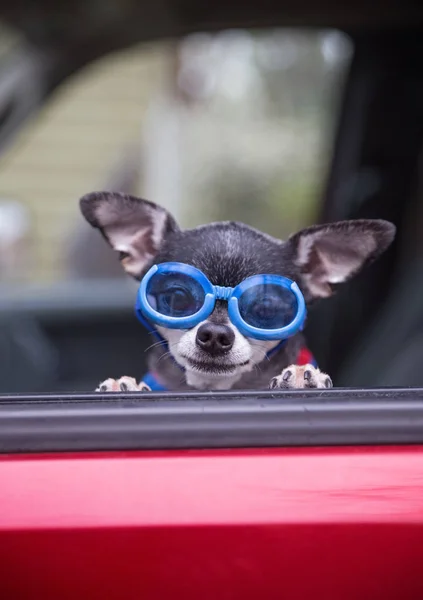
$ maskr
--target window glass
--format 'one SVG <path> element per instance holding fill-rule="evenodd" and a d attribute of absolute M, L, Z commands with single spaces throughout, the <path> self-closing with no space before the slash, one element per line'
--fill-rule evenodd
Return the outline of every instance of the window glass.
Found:
<path fill-rule="evenodd" d="M 21 129 L 0 157 L 0 332 L 3 364 L 0 370 L 0 391 L 83 389 L 88 383 L 77 380 L 82 367 L 80 338 L 74 338 L 74 346 L 62 348 L 65 330 L 49 329 L 58 310 L 57 322 L 64 323 L 63 311 L 73 311 L 73 320 L 65 334 L 87 331 L 82 325 L 85 301 L 92 307 L 119 306 L 119 290 L 130 289 L 124 309 L 132 312 L 133 292 L 115 256 L 98 233 L 90 228 L 79 213 L 78 199 L 89 191 L 111 189 L 139 195 L 166 206 L 183 226 L 192 226 L 213 220 L 240 220 L 281 238 L 314 221 L 329 164 L 339 105 L 352 50 L 349 39 L 339 32 L 280 29 L 263 31 L 224 31 L 214 34 L 196 34 L 180 40 L 141 45 L 106 56 L 65 80 Z M 12 34 L 3 36 L 0 55 L 5 61 L 19 42 Z M 27 327 L 22 316 L 25 311 L 34 311 Z M 80 331 L 76 326 L 76 303 L 81 313 Z M 121 356 L 132 351 L 124 346 L 119 351 Z M 103 281 L 101 294 L 93 284 Z M 122 288 L 116 288 L 115 279 L 120 277 Z M 24 384 L 22 373 L 31 373 Z M 49 314 L 49 326 L 42 320 Z"/>
<path fill-rule="evenodd" d="M 115 262 L 79 216 L 77 198 L 91 190 L 109 188 L 130 191 L 166 205 L 185 227 L 219 219 L 242 220 L 280 238 L 313 221 L 326 175 L 338 105 L 351 50 L 348 38 L 336 31 L 276 30 L 267 32 L 227 31 L 215 35 L 197 34 L 173 44 L 142 45 L 102 59 L 66 81 L 33 119 L 23 127 L 11 149 L 0 159 L 0 220 L 2 249 L 0 263 L 0 281 L 50 283 L 70 278 L 118 276 Z"/>

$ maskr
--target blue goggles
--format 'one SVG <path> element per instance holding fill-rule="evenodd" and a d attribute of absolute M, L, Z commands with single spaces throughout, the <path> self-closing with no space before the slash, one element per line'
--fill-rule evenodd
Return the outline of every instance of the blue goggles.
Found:
<path fill-rule="evenodd" d="M 297 284 L 286 277 L 266 274 L 249 277 L 235 287 L 214 286 L 202 272 L 193 266 L 176 262 L 170 262 L 153 266 L 142 279 L 136 300 L 136 313 L 142 324 L 146 319 L 156 325 L 171 329 L 190 329 L 206 319 L 213 312 L 217 299 L 228 302 L 228 314 L 231 321 L 243 335 L 260 340 L 282 340 L 291 337 L 303 328 L 306 315 L 306 310 L 304 298 Z"/>

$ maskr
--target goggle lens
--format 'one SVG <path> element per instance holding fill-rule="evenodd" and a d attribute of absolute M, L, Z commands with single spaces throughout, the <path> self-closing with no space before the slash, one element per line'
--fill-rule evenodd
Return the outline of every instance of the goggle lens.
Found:
<path fill-rule="evenodd" d="M 263 284 L 254 285 L 247 289 L 239 298 L 239 311 L 242 318 L 246 323 L 256 328 L 268 330 L 276 329 L 280 329 L 292 323 L 298 311 L 298 303 L 295 294 L 287 288 L 274 284 L 262 283 Z"/>
<path fill-rule="evenodd" d="M 203 306 L 205 299 L 205 293 L 201 284 L 192 277 L 186 274 L 177 272 L 169 273 L 157 273 L 152 276 L 148 283 L 146 291 L 147 301 L 154 310 L 165 316 L 176 318 L 191 316 L 198 312 Z"/>

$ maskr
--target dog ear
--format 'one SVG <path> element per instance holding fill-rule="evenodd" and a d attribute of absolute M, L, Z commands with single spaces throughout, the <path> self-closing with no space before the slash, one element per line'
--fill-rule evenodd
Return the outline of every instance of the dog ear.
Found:
<path fill-rule="evenodd" d="M 171 215 L 163 208 L 151 202 L 122 193 L 112 192 L 93 192 L 82 197 L 80 201 L 81 212 L 90 225 L 100 230 L 113 249 L 119 252 L 120 261 L 127 273 L 138 279 L 153 260 L 167 235 L 178 230 L 178 226 Z"/>
<path fill-rule="evenodd" d="M 346 281 L 359 271 L 363 266 L 371 262 L 386 250 L 395 237 L 396 228 L 392 223 L 382 220 L 352 220 L 307 228 L 291 236 L 288 241 L 294 252 L 294 261 L 299 268 L 304 282 L 313 297 L 326 297 L 332 294 L 332 284 L 338 284 Z"/>

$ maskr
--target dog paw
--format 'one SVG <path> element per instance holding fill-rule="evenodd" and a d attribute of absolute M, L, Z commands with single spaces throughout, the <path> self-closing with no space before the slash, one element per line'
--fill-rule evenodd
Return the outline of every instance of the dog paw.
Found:
<path fill-rule="evenodd" d="M 302 366 L 292 365 L 284 369 L 280 375 L 272 379 L 269 385 L 270 389 L 310 389 L 317 388 L 321 389 L 334 387 L 331 379 L 327 374 L 322 372 L 318 369 L 308 363 L 307 365 Z"/>
<path fill-rule="evenodd" d="M 111 378 L 104 381 L 96 388 L 95 392 L 133 392 L 137 391 L 148 392 L 152 390 L 142 381 L 139 385 L 137 381 L 133 378 L 125 376 L 117 380 Z"/>

